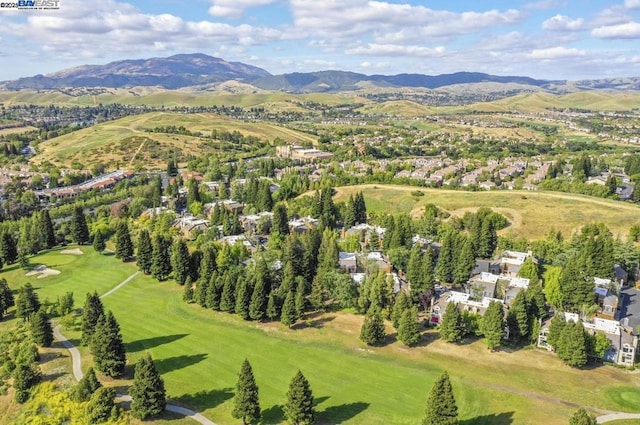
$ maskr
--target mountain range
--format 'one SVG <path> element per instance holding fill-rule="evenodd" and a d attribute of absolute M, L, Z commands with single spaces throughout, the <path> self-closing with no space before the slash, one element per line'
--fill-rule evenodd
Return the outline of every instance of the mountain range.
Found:
<path fill-rule="evenodd" d="M 34 89 L 38 90 L 87 87 L 121 88 L 139 86 L 157 86 L 167 89 L 175 89 L 219 83 L 229 81 L 237 81 L 248 84 L 260 89 L 293 93 L 350 91 L 365 88 L 412 88 L 435 89 L 454 85 L 491 83 L 514 84 L 522 90 L 532 89 L 537 91 L 560 92 L 601 89 L 616 90 L 640 90 L 640 77 L 575 81 L 558 80 L 554 81 L 542 80 L 521 76 L 499 76 L 474 72 L 460 72 L 433 76 L 420 74 L 371 75 L 342 71 L 326 71 L 273 75 L 262 68 L 238 62 L 229 62 L 219 58 L 198 54 L 180 54 L 169 57 L 118 61 L 102 65 L 87 65 L 71 68 L 46 75 L 38 75 L 0 83 L 0 88 L 7 90 Z"/>

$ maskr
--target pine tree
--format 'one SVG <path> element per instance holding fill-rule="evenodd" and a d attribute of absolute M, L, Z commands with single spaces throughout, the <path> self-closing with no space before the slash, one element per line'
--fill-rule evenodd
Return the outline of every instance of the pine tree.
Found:
<path fill-rule="evenodd" d="M 89 242 L 90 238 L 89 231 L 87 225 L 85 216 L 81 205 L 74 208 L 71 221 L 71 236 L 73 241 L 79 244 L 85 244 Z"/>
<path fill-rule="evenodd" d="M 440 335 L 443 340 L 452 343 L 461 341 L 464 336 L 464 328 L 462 318 L 456 304 L 452 302 L 449 302 L 446 307 L 444 316 L 440 325 Z"/>
<path fill-rule="evenodd" d="M 221 285 L 223 284 L 222 280 L 215 271 L 211 276 L 209 282 L 206 286 L 205 307 L 210 308 L 214 310 L 220 310 L 221 297 L 222 287 Z"/>
<path fill-rule="evenodd" d="M 490 217 L 486 216 L 482 222 L 480 239 L 478 245 L 478 256 L 481 258 L 491 258 L 495 249 L 497 245 L 497 236 L 495 228 L 493 222 Z"/>
<path fill-rule="evenodd" d="M 595 304 L 595 294 L 593 290 L 593 280 L 585 275 L 583 266 L 585 258 L 579 258 L 576 254 L 568 259 L 560 277 L 559 282 L 563 300 L 563 307 L 568 311 L 576 312 L 584 305 L 590 305 Z"/>
<path fill-rule="evenodd" d="M 3 315 L 7 312 L 9 308 L 15 305 L 14 298 L 12 292 L 7 283 L 6 279 L 0 277 L 0 319 L 2 319 Z"/>
<path fill-rule="evenodd" d="M 30 321 L 30 327 L 32 338 L 36 344 L 42 347 L 50 347 L 53 341 L 53 329 L 50 321 L 43 308 L 41 308 L 32 317 Z"/>
<path fill-rule="evenodd" d="M 314 278 L 312 282 L 311 293 L 309 297 L 309 301 L 311 305 L 315 310 L 320 311 L 324 310 L 325 306 L 325 291 L 322 276 L 318 273 Z"/>
<path fill-rule="evenodd" d="M 202 260 L 200 263 L 200 278 L 209 283 L 212 274 L 216 271 L 217 267 L 216 261 L 217 253 L 216 249 L 213 245 L 209 245 L 203 249 L 203 255 Z"/>
<path fill-rule="evenodd" d="M 463 284 L 468 280 L 475 265 L 475 259 L 473 251 L 473 246 L 471 240 L 465 236 L 462 246 L 457 256 L 457 259 L 454 270 L 454 284 Z"/>
<path fill-rule="evenodd" d="M 595 417 L 587 412 L 584 408 L 579 408 L 574 414 L 569 421 L 569 425 L 595 425 L 598 423 Z"/>
<path fill-rule="evenodd" d="M 251 299 L 252 292 L 252 288 L 248 279 L 242 278 L 237 283 L 238 287 L 237 288 L 235 309 L 235 313 L 237 314 L 245 320 L 247 320 L 250 318 L 249 311 L 249 306 Z"/>
<path fill-rule="evenodd" d="M 86 301 L 82 310 L 82 338 L 81 336 L 82 345 L 86 346 L 90 344 L 95 330 L 95 328 L 100 316 L 104 315 L 104 307 L 96 291 L 93 294 L 87 293 Z"/>
<path fill-rule="evenodd" d="M 354 226 L 356 222 L 355 213 L 355 207 L 353 195 L 350 195 L 344 209 L 343 221 L 344 229 L 348 229 Z"/>
<path fill-rule="evenodd" d="M 238 377 L 234 399 L 234 408 L 232 412 L 232 416 L 237 419 L 242 419 L 244 425 L 254 424 L 259 422 L 261 417 L 261 411 L 259 401 L 259 391 L 253 374 L 252 367 L 246 358 L 241 367 Z"/>
<path fill-rule="evenodd" d="M 24 286 L 20 288 L 15 302 L 16 308 L 16 317 L 21 318 L 26 321 L 27 321 L 39 310 L 41 305 L 37 294 L 34 290 L 31 284 L 28 281 Z"/>
<path fill-rule="evenodd" d="M 427 399 L 427 406 L 425 412 L 425 417 L 421 425 L 458 425 L 458 411 L 448 373 L 444 372 L 435 382 Z"/>
<path fill-rule="evenodd" d="M 143 420 L 149 417 L 159 415 L 164 409 L 166 405 L 166 393 L 163 379 L 160 376 L 150 355 L 148 353 L 138 361 L 135 368 L 134 376 L 134 380 L 129 392 L 133 400 L 131 404 L 131 414 L 136 418 Z"/>
<path fill-rule="evenodd" d="M 302 277 L 299 277 L 295 279 L 297 282 L 295 294 L 295 300 L 294 300 L 297 318 L 303 318 L 305 311 L 306 311 L 307 301 L 306 297 L 307 293 L 307 287 L 306 283 Z"/>
<path fill-rule="evenodd" d="M 229 272 L 225 272 L 223 276 L 223 288 L 221 296 L 220 306 L 220 310 L 231 313 L 235 312 L 235 286 L 236 284 Z"/>
<path fill-rule="evenodd" d="M 251 297 L 249 308 L 249 316 L 251 319 L 260 321 L 265 317 L 266 311 L 267 298 L 266 289 L 265 284 L 266 286 L 265 278 L 260 274 L 256 275 L 256 280 Z"/>
<path fill-rule="evenodd" d="M 142 229 L 139 234 L 138 239 L 136 261 L 139 269 L 145 274 L 150 274 L 152 270 L 153 256 L 153 248 L 150 235 L 146 229 Z"/>
<path fill-rule="evenodd" d="M 530 280 L 530 285 L 535 284 L 539 282 L 539 272 L 538 265 L 534 262 L 532 257 L 528 257 L 524 262 L 518 272 L 518 276 L 521 277 L 526 278 Z"/>
<path fill-rule="evenodd" d="M 186 280 L 185 282 L 183 296 L 183 301 L 187 302 L 188 303 L 192 303 L 194 300 L 194 293 L 193 286 L 190 275 Z"/>
<path fill-rule="evenodd" d="M 501 345 L 502 340 L 505 334 L 504 325 L 504 316 L 502 303 L 495 301 L 491 301 L 487 309 L 486 310 L 481 322 L 481 330 L 484 336 L 489 349 L 493 350 Z"/>
<path fill-rule="evenodd" d="M 400 324 L 401 319 L 405 310 L 409 309 L 411 306 L 411 301 L 409 297 L 405 291 L 400 291 L 396 297 L 395 300 L 391 316 L 393 327 L 397 330 Z"/>
<path fill-rule="evenodd" d="M 106 246 L 104 235 L 101 232 L 97 231 L 94 234 L 92 245 L 95 251 L 99 253 L 101 253 L 105 250 Z"/>
<path fill-rule="evenodd" d="M 298 318 L 295 306 L 295 298 L 294 291 L 290 290 L 287 294 L 284 303 L 282 307 L 281 316 L 281 323 L 291 328 Z"/>
<path fill-rule="evenodd" d="M 172 246 L 171 263 L 174 278 L 178 284 L 183 285 L 190 274 L 190 269 L 191 263 L 188 248 L 186 243 L 183 239 L 180 239 Z"/>
<path fill-rule="evenodd" d="M 117 394 L 115 388 L 111 387 L 100 387 L 92 394 L 87 405 L 85 415 L 88 423 L 94 424 L 106 422 L 112 419 L 115 406 L 114 401 Z"/>
<path fill-rule="evenodd" d="M 547 336 L 547 344 L 553 347 L 556 352 L 558 351 L 559 345 L 563 331 L 567 323 L 563 312 L 556 312 L 550 322 L 549 326 L 549 330 Z"/>
<path fill-rule="evenodd" d="M 0 237 L 0 256 L 6 264 L 11 264 L 15 263 L 18 258 L 18 254 L 17 243 L 13 236 L 7 231 L 4 231 Z"/>
<path fill-rule="evenodd" d="M 362 191 L 355 194 L 354 201 L 354 207 L 355 223 L 367 223 L 367 212 L 365 200 Z"/>
<path fill-rule="evenodd" d="M 290 383 L 289 389 L 287 393 L 287 401 L 284 407 L 285 416 L 288 422 L 293 425 L 306 425 L 313 424 L 315 420 L 314 399 L 309 383 L 302 373 L 299 370 Z"/>
<path fill-rule="evenodd" d="M 515 340 L 527 338 L 529 334 L 529 329 L 530 319 L 528 313 L 529 310 L 526 298 L 526 294 L 524 290 L 521 290 L 512 301 L 507 314 L 507 323 L 511 337 Z"/>
<path fill-rule="evenodd" d="M 18 403 L 22 403 L 26 402 L 29 396 L 29 390 L 41 380 L 41 374 L 37 364 L 26 363 L 18 363 L 12 373 L 13 381 L 13 387 L 15 391 L 15 399 Z"/>
<path fill-rule="evenodd" d="M 73 397 L 75 401 L 82 402 L 87 401 L 91 398 L 92 394 L 96 392 L 96 391 L 103 386 L 97 378 L 93 367 L 89 367 L 86 374 L 83 377 L 78 383 L 74 390 Z"/>
<path fill-rule="evenodd" d="M 454 251 L 453 242 L 454 234 L 450 231 L 445 234 L 445 235 L 442 241 L 442 245 L 438 257 L 436 269 L 436 275 L 439 281 L 443 283 L 449 283 L 453 281 L 453 272 L 455 267 L 454 260 Z"/>
<path fill-rule="evenodd" d="M 277 234 L 283 237 L 289 234 L 289 226 L 288 224 L 289 220 L 286 207 L 284 203 L 279 203 L 274 206 L 273 213 L 271 232 L 273 234 Z"/>
<path fill-rule="evenodd" d="M 379 309 L 372 305 L 365 316 L 360 334 L 360 340 L 364 342 L 368 345 L 378 345 L 383 341 L 386 335 L 383 319 Z"/>
<path fill-rule="evenodd" d="M 56 241 L 53 224 L 49 213 L 48 209 L 44 209 L 39 216 L 39 229 L 40 235 L 42 239 L 42 247 L 49 249 L 56 245 Z"/>
<path fill-rule="evenodd" d="M 91 351 L 94 356 L 94 362 L 97 370 L 110 377 L 120 377 L 124 371 L 126 360 L 126 351 L 122 339 L 119 326 L 111 311 L 108 311 L 105 317 L 103 314 L 98 320 L 91 342 Z"/>
<path fill-rule="evenodd" d="M 408 263 L 407 264 L 407 271 L 406 276 L 408 281 L 409 281 L 412 293 L 417 294 L 423 293 L 424 289 L 422 269 L 423 253 L 421 248 L 419 245 L 415 245 L 411 250 Z"/>
<path fill-rule="evenodd" d="M 124 262 L 128 261 L 132 257 L 134 253 L 134 249 L 129 230 L 128 226 L 126 221 L 119 221 L 116 227 L 116 244 L 115 257 L 120 259 Z"/>
<path fill-rule="evenodd" d="M 266 316 L 271 320 L 275 320 L 279 315 L 279 305 L 277 296 L 274 290 L 272 290 L 269 295 L 266 310 Z"/>
<path fill-rule="evenodd" d="M 170 249 L 171 249 L 171 239 L 167 238 L 160 234 L 155 234 L 153 240 L 153 245 L 151 269 L 151 275 L 158 280 L 162 281 L 168 278 L 171 273 L 172 269 Z"/>
<path fill-rule="evenodd" d="M 399 340 L 408 346 L 412 346 L 418 343 L 420 339 L 420 325 L 418 319 L 418 312 L 416 307 L 412 307 L 405 310 L 400 321 L 397 334 Z"/>
<path fill-rule="evenodd" d="M 570 320 L 566 324 L 559 339 L 556 351 L 559 358 L 564 361 L 564 363 L 572 367 L 580 368 L 587 363 L 587 337 L 581 320 L 576 323 Z"/>

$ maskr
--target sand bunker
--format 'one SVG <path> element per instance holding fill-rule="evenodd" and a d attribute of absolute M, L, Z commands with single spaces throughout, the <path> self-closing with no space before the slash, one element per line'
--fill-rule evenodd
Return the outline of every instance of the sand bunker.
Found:
<path fill-rule="evenodd" d="M 74 248 L 76 249 L 68 249 L 60 251 L 60 254 L 73 255 L 83 255 L 83 252 L 78 248 Z"/>
<path fill-rule="evenodd" d="M 40 279 L 49 276 L 53 275 L 57 275 L 61 273 L 59 270 L 51 269 L 44 265 L 37 265 L 30 271 L 26 273 L 26 276 L 36 276 L 37 279 Z"/>

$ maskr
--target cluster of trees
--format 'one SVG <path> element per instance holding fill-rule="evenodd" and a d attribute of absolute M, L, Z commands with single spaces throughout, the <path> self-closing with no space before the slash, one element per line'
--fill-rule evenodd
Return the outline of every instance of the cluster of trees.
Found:
<path fill-rule="evenodd" d="M 255 424 L 259 423 L 261 419 L 261 411 L 259 399 L 259 389 L 256 383 L 252 368 L 248 360 L 246 358 L 241 367 L 238 377 L 234 399 L 234 407 L 232 413 L 233 418 L 241 419 L 244 425 Z M 291 381 L 286 395 L 287 399 L 283 409 L 286 418 L 289 423 L 297 425 L 306 425 L 313 424 L 315 420 L 314 398 L 308 381 L 299 370 Z"/>

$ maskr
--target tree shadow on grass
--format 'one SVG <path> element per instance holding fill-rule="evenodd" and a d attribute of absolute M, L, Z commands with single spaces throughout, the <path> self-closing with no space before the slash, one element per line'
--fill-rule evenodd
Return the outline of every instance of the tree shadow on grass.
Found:
<path fill-rule="evenodd" d="M 459 425 L 509 425 L 513 423 L 513 416 L 515 412 L 504 412 L 504 413 L 484 415 L 473 418 L 468 419 L 459 421 Z"/>
<path fill-rule="evenodd" d="M 222 389 L 218 389 L 206 391 L 202 391 L 192 394 L 183 394 L 182 396 L 171 399 L 182 405 L 192 408 L 196 407 L 204 410 L 214 408 L 223 403 L 234 396 L 233 388 L 224 388 Z"/>
<path fill-rule="evenodd" d="M 285 419 L 284 414 L 283 405 L 274 405 L 267 409 L 265 409 L 261 412 L 262 420 L 262 424 L 278 424 L 283 423 Z"/>
<path fill-rule="evenodd" d="M 131 353 L 145 350 L 157 347 L 166 344 L 168 344 L 188 336 L 188 334 L 177 334 L 173 335 L 167 335 L 156 337 L 148 338 L 130 342 L 125 344 L 127 352 Z"/>
<path fill-rule="evenodd" d="M 322 411 L 317 414 L 317 419 L 319 423 L 335 424 L 339 424 L 349 420 L 366 410 L 370 405 L 369 403 L 361 402 L 355 402 L 353 403 L 347 403 L 336 406 L 331 406 Z"/>
<path fill-rule="evenodd" d="M 154 363 L 157 369 L 161 374 L 170 372 L 176 370 L 182 369 L 189 366 L 196 364 L 206 359 L 208 355 L 207 353 L 202 353 L 200 354 L 190 355 L 186 355 L 171 357 L 164 359 L 154 360 Z"/>

